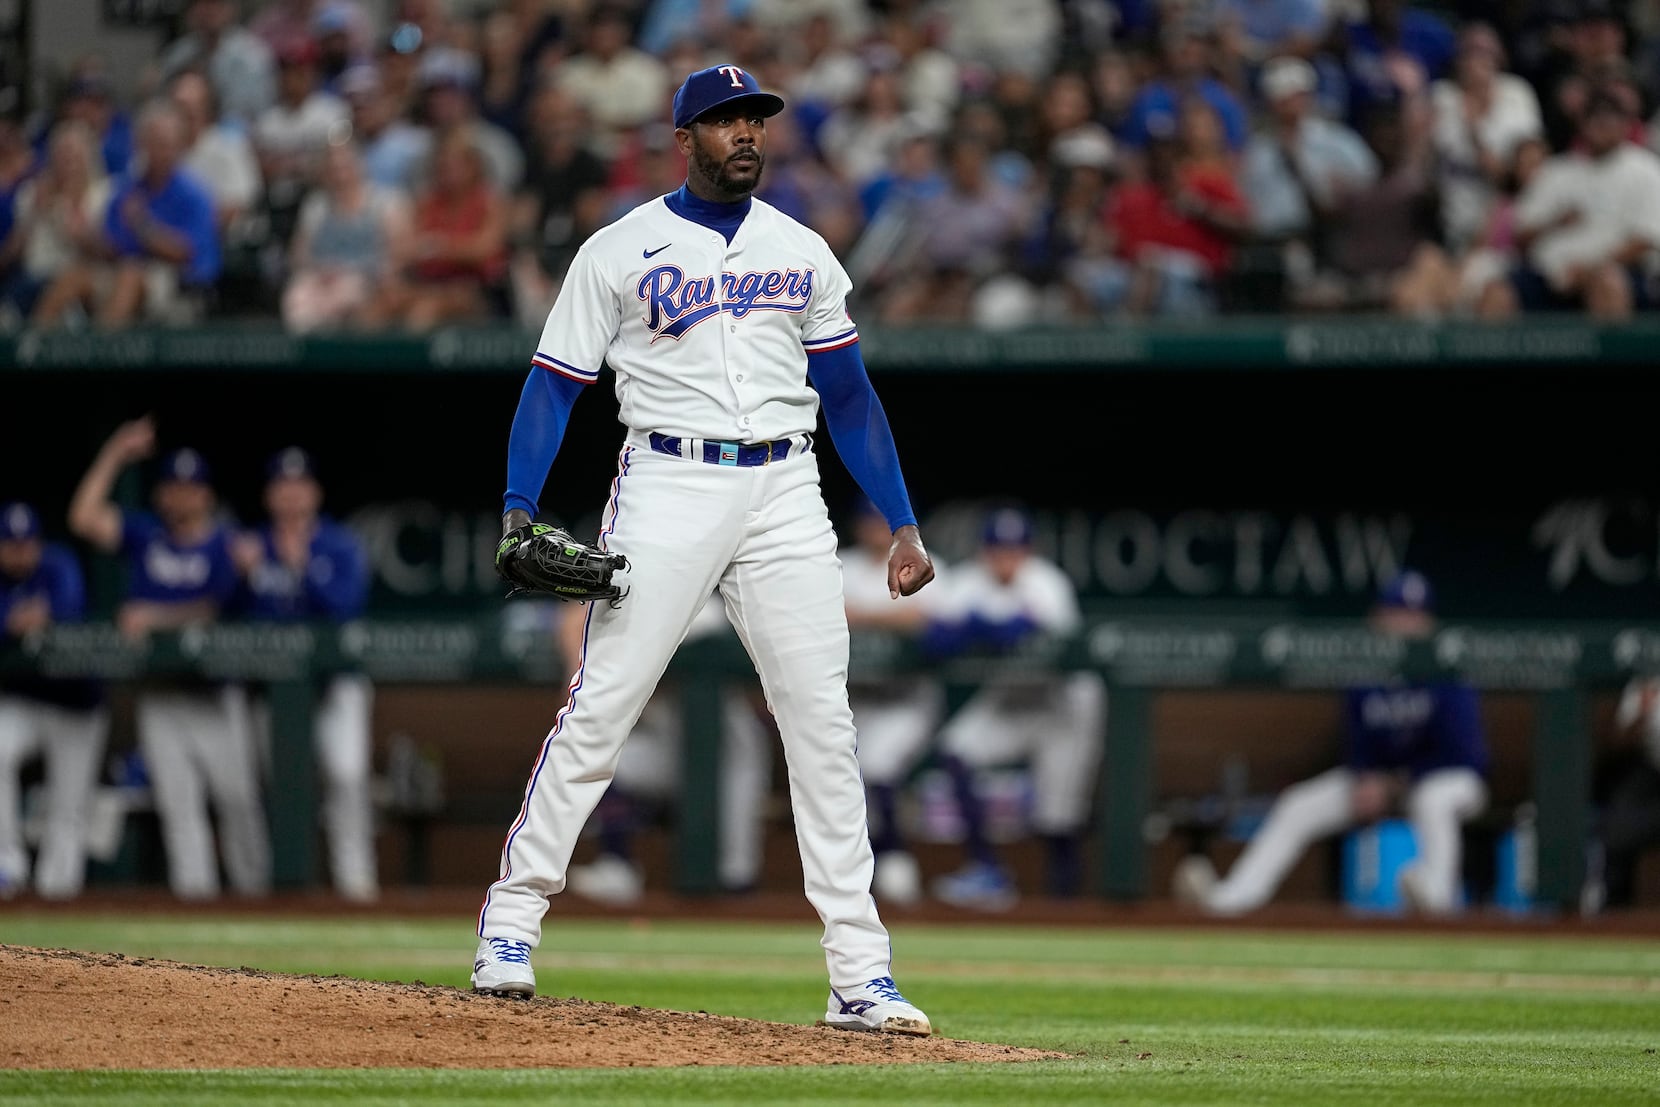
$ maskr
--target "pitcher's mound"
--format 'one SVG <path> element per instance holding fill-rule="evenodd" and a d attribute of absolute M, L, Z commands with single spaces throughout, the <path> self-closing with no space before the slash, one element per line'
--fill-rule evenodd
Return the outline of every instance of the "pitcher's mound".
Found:
<path fill-rule="evenodd" d="M 1041 1051 L 936 1038 L 908 1038 L 555 998 L 512 1001 L 447 988 L 195 966 L 165 961 L 0 945 L 0 1068 L 164 1068 L 168 1069 L 402 1067 L 492 1068 L 854 1064 L 1023 1061 L 1063 1056 Z"/>

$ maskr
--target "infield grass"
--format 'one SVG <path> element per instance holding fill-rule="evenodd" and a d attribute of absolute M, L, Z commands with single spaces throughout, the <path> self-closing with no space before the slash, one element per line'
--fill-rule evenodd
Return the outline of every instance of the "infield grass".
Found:
<path fill-rule="evenodd" d="M 1097 931 L 985 926 L 927 927 L 895 922 L 899 982 L 946 1036 L 1065 1050 L 1070 1060 L 1013 1065 L 522 1071 L 2 1072 L 0 1100 L 9 1103 L 233 1104 L 804 1103 L 917 1104 L 1340 1105 L 1653 1105 L 1660 1097 L 1660 941 L 1517 935 L 1254 932 L 1245 928 Z M 778 924 L 550 921 L 536 964 L 543 993 L 808 1024 L 823 1011 L 823 968 L 815 927 Z M 197 915 L 103 918 L 20 912 L 0 916 L 0 942 L 289 971 L 466 986 L 473 941 L 468 921 L 371 919 L 253 921 Z"/>

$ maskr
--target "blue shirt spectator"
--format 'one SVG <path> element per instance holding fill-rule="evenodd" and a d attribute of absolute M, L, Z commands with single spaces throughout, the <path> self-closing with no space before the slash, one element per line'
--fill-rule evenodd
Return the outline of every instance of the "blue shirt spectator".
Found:
<path fill-rule="evenodd" d="M 1164 74 L 1148 83 L 1131 103 L 1121 137 L 1129 145 L 1136 148 L 1146 147 L 1153 133 L 1175 134 L 1183 101 L 1190 97 L 1198 97 L 1211 106 L 1220 120 L 1229 149 L 1235 152 L 1242 150 L 1249 136 L 1249 119 L 1244 107 L 1229 88 L 1206 72 L 1210 59 L 1210 43 L 1207 35 L 1191 24 L 1183 23 L 1166 30 L 1164 44 Z"/>
<path fill-rule="evenodd" d="M 1360 120 L 1375 105 L 1397 103 L 1403 98 L 1426 93 L 1430 82 L 1446 76 L 1456 52 L 1456 36 L 1450 27 L 1438 17 L 1395 0 L 1371 0 L 1368 20 L 1350 23 L 1346 29 L 1348 49 L 1344 62 L 1349 89 L 1349 119 Z"/>
<path fill-rule="evenodd" d="M 157 185 L 138 178 L 127 179 L 112 199 L 106 218 L 105 233 L 116 255 L 126 258 L 147 258 L 152 256 L 141 239 L 142 220 L 133 218 L 140 205 L 145 216 L 183 238 L 189 246 L 189 258 L 180 265 L 180 284 L 188 286 L 210 285 L 220 274 L 221 258 L 213 201 L 205 186 L 184 170 L 176 169 Z"/>

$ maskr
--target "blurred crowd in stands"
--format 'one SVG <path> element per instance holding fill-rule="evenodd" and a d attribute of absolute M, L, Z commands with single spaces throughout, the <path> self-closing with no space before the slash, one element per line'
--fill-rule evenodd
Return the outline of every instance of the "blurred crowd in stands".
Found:
<path fill-rule="evenodd" d="M 667 112 L 673 88 L 692 69 L 731 61 L 787 96 L 789 110 L 770 121 L 762 198 L 820 230 L 849 267 L 863 319 L 996 326 L 1244 311 L 1392 311 L 1421 318 L 1561 309 L 1620 319 L 1660 298 L 1660 64 L 1660 4 L 1650 0 L 1511 0 L 1418 6 L 1387 0 L 566 0 L 186 0 L 177 29 L 128 96 L 92 54 L 58 75 L 37 105 L 14 89 L 0 129 L 0 316 L 12 327 L 279 316 L 291 329 L 403 327 L 501 319 L 539 327 L 575 249 L 598 227 L 684 179 Z"/>

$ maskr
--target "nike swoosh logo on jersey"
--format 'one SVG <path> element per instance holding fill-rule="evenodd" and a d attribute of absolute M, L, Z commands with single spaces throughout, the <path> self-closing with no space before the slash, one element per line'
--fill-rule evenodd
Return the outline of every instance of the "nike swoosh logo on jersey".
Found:
<path fill-rule="evenodd" d="M 663 246 L 653 250 L 643 250 L 643 258 L 649 259 L 658 253 L 672 245 L 672 242 Z"/>

